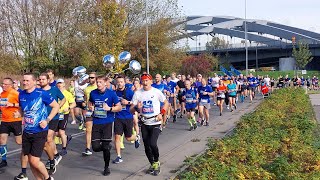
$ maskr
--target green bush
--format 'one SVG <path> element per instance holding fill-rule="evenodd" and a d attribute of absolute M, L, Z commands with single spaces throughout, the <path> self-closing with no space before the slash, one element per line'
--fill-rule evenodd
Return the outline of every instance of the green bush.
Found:
<path fill-rule="evenodd" d="M 200 157 L 191 163 L 187 169 L 176 177 L 176 179 L 320 179 L 320 155 L 319 128 L 316 122 L 312 106 L 308 97 L 302 89 L 287 88 L 276 91 L 272 96 L 261 103 L 254 112 L 243 116 L 237 126 L 233 135 L 217 141 L 210 141 L 208 144 L 208 150 Z"/>

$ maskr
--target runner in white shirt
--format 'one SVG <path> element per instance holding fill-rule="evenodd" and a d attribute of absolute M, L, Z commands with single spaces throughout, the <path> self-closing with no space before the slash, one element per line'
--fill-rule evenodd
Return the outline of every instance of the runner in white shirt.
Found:
<path fill-rule="evenodd" d="M 75 103 L 76 101 L 75 115 L 76 119 L 80 122 L 79 127 L 79 129 L 83 129 L 85 114 L 86 107 L 86 103 L 84 97 L 84 90 L 88 85 L 88 83 L 86 83 L 82 85 L 79 84 L 77 80 L 75 82 Z"/>
<path fill-rule="evenodd" d="M 141 76 L 141 80 L 143 88 L 135 92 L 135 93 L 132 99 L 132 104 L 130 108 L 131 113 L 139 112 L 141 117 L 140 121 L 142 121 L 141 131 L 144 144 L 145 148 L 145 152 L 148 159 L 151 165 L 147 172 L 157 176 L 160 172 L 159 150 L 157 144 L 158 137 L 161 132 L 161 125 L 169 105 L 167 100 L 163 93 L 159 90 L 151 86 L 152 82 L 152 76 L 148 74 L 144 74 Z M 160 109 L 160 101 L 164 104 L 162 109 Z"/>
<path fill-rule="evenodd" d="M 265 78 L 264 79 L 265 84 L 266 83 L 269 88 L 270 84 L 270 79 L 268 75 L 267 74 Z"/>
<path fill-rule="evenodd" d="M 212 88 L 213 92 L 214 92 L 213 97 L 214 105 L 216 105 L 216 89 L 218 88 L 220 79 L 216 73 L 214 73 L 214 78 L 213 76 L 211 84 Z"/>

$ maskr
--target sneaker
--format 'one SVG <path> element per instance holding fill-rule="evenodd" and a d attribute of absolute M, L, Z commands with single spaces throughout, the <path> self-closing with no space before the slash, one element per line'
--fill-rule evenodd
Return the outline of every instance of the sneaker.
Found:
<path fill-rule="evenodd" d="M 20 174 L 14 177 L 14 180 L 28 180 L 28 178 L 26 174 L 21 172 Z"/>
<path fill-rule="evenodd" d="M 208 120 L 204 126 L 209 126 L 209 123 Z"/>
<path fill-rule="evenodd" d="M 46 169 L 49 170 L 50 168 L 50 160 L 48 159 L 45 165 Z"/>
<path fill-rule="evenodd" d="M 195 113 L 196 114 L 198 114 L 198 110 L 196 108 Z"/>
<path fill-rule="evenodd" d="M 182 113 L 179 117 L 179 118 L 183 118 L 183 117 Z"/>
<path fill-rule="evenodd" d="M 7 165 L 7 161 L 2 160 L 0 164 L 0 168 L 6 167 Z"/>
<path fill-rule="evenodd" d="M 189 131 L 192 131 L 194 129 L 192 125 L 189 129 Z"/>
<path fill-rule="evenodd" d="M 123 162 L 122 158 L 118 156 L 117 157 L 116 159 L 112 161 L 114 164 L 118 164 L 122 162 Z"/>
<path fill-rule="evenodd" d="M 54 156 L 56 166 L 57 165 L 58 165 L 61 160 L 62 160 L 62 156 L 59 154 L 58 154 Z"/>
<path fill-rule="evenodd" d="M 147 169 L 146 173 L 149 174 L 153 174 L 154 170 L 152 165 L 149 165 L 151 166 Z"/>
<path fill-rule="evenodd" d="M 56 163 L 52 164 L 50 164 L 50 169 L 48 170 L 48 174 L 51 175 L 53 175 L 56 171 Z M 49 163 L 50 163 L 50 162 L 49 161 Z"/>
<path fill-rule="evenodd" d="M 76 121 L 74 119 L 71 123 L 72 125 L 76 124 Z"/>
<path fill-rule="evenodd" d="M 237 105 L 235 103 L 234 107 L 235 111 L 237 109 Z"/>
<path fill-rule="evenodd" d="M 176 115 L 173 115 L 173 123 L 177 122 L 176 121 Z"/>
<path fill-rule="evenodd" d="M 214 101 L 213 105 L 216 106 L 217 105 Z"/>
<path fill-rule="evenodd" d="M 79 126 L 79 130 L 82 130 L 84 126 L 84 123 L 80 123 Z"/>
<path fill-rule="evenodd" d="M 92 155 L 92 153 L 90 149 L 86 148 L 84 152 L 82 152 L 83 157 L 84 156 L 88 156 Z"/>
<path fill-rule="evenodd" d="M 65 156 L 67 154 L 67 150 L 66 149 L 62 149 L 59 153 L 61 156 Z"/>
<path fill-rule="evenodd" d="M 154 162 L 153 165 L 152 164 L 154 170 L 153 173 L 154 176 L 158 176 L 160 173 L 160 162 L 158 161 L 159 162 Z"/>
<path fill-rule="evenodd" d="M 106 176 L 110 175 L 111 171 L 110 173 L 110 168 L 105 168 L 103 172 L 103 175 Z"/>
<path fill-rule="evenodd" d="M 193 128 L 194 130 L 197 129 L 197 123 L 194 123 Z"/>
<path fill-rule="evenodd" d="M 222 116 L 222 113 L 220 111 L 220 116 Z"/>
<path fill-rule="evenodd" d="M 227 107 L 228 111 L 230 109 L 228 105 Z"/>
<path fill-rule="evenodd" d="M 204 120 L 202 118 L 200 125 L 201 126 L 205 125 L 204 124 Z"/>
<path fill-rule="evenodd" d="M 136 137 L 136 139 L 134 143 L 135 143 L 135 148 L 139 148 L 140 144 L 140 136 L 139 133 Z"/>

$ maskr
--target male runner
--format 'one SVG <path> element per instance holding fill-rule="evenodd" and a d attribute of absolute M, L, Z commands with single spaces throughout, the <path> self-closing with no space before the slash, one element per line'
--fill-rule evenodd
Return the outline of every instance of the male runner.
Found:
<path fill-rule="evenodd" d="M 133 116 L 130 112 L 130 106 L 131 102 L 134 92 L 130 89 L 125 87 L 125 82 L 124 77 L 118 75 L 117 80 L 117 87 L 116 94 L 122 106 L 122 110 L 121 111 L 116 113 L 116 119 L 114 123 L 115 143 L 117 158 L 112 162 L 116 164 L 123 162 L 123 160 L 121 154 L 121 137 L 124 133 L 125 138 L 129 141 L 135 141 L 135 148 L 138 148 L 140 145 L 140 136 L 139 134 L 135 135 L 133 135 Z"/>
<path fill-rule="evenodd" d="M 11 132 L 14 134 L 16 143 L 21 146 L 22 140 L 22 120 L 19 116 L 19 118 L 15 118 L 13 113 L 19 109 L 19 103 L 18 99 L 19 95 L 19 92 L 14 89 L 13 88 L 13 80 L 10 78 L 4 78 L 2 83 L 3 91 L 1 94 L 0 105 L 0 110 L 2 111 L 2 115 L 0 127 L 0 152 L 2 159 L 1 163 L 0 164 L 0 168 L 7 166 L 7 144 L 8 136 Z"/>
<path fill-rule="evenodd" d="M 54 71 L 51 69 L 49 69 L 45 72 L 48 74 L 49 78 L 49 85 L 52 86 L 56 86 L 56 82 L 57 83 L 54 79 Z"/>
<path fill-rule="evenodd" d="M 188 121 L 190 125 L 190 127 L 189 131 L 195 130 L 197 128 L 197 124 L 195 118 L 195 109 L 197 105 L 198 94 L 196 90 L 195 89 L 191 87 L 191 83 L 190 80 L 186 80 L 185 83 L 186 90 L 183 92 L 182 97 L 185 100 L 186 104 L 186 109 L 187 113 Z"/>
<path fill-rule="evenodd" d="M 112 140 L 112 126 L 115 119 L 115 112 L 119 112 L 122 108 L 117 96 L 115 92 L 108 89 L 107 90 L 106 83 L 109 80 L 104 76 L 99 76 L 95 79 L 97 80 L 97 89 L 91 91 L 89 101 L 89 109 L 93 111 L 93 116 L 92 139 L 92 147 L 93 151 L 98 152 L 103 151 L 103 158 L 105 164 L 103 174 L 104 176 L 108 176 L 110 173 L 109 165 L 110 157 L 110 151 L 111 147 L 110 143 Z"/>
<path fill-rule="evenodd" d="M 19 102 L 23 116 L 25 125 L 22 137 L 22 157 L 28 157 L 23 159 L 28 159 L 31 169 L 36 179 L 39 180 L 45 179 L 48 180 L 54 180 L 49 175 L 44 165 L 40 160 L 45 144 L 48 139 L 47 137 L 49 124 L 51 120 L 55 117 L 59 110 L 59 105 L 49 94 L 49 93 L 41 89 L 36 88 L 36 79 L 34 75 L 28 73 L 23 76 L 23 80 L 24 90 L 19 95 Z M 22 171 L 15 179 L 21 179 L 22 176 L 26 174 L 24 172 L 26 167 Z M 51 107 L 49 112 L 47 106 Z"/>
<path fill-rule="evenodd" d="M 160 74 L 156 74 L 155 79 L 155 83 L 152 84 L 152 88 L 153 87 L 160 90 L 165 96 L 166 96 L 168 92 L 167 88 L 168 89 L 167 85 L 163 83 L 162 82 L 162 78 Z M 168 118 L 170 114 L 167 113 L 166 117 L 163 120 L 163 126 L 164 128 L 168 120 L 167 118 Z M 161 103 L 161 108 L 163 105 L 163 103 Z"/>
<path fill-rule="evenodd" d="M 142 124 L 141 128 L 142 136 L 145 148 L 145 152 L 148 159 L 151 165 L 147 172 L 152 174 L 156 176 L 160 173 L 159 151 L 157 143 L 158 138 L 161 131 L 161 125 L 169 105 L 167 100 L 161 91 L 151 86 L 152 82 L 152 76 L 149 74 L 143 74 L 141 77 L 143 88 L 135 92 L 135 93 L 132 99 L 132 104 L 130 108 L 131 113 L 140 112 Z M 164 103 L 163 107 L 160 111 L 160 105 L 162 101 Z"/>

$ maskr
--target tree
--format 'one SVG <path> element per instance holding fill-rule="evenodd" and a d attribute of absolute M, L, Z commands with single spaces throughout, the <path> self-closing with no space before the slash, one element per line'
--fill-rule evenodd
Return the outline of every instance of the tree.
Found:
<path fill-rule="evenodd" d="M 229 45 L 229 43 L 225 41 L 225 40 L 218 37 L 213 37 L 212 40 L 206 43 L 206 48 L 209 49 L 216 49 L 227 48 Z"/>
<path fill-rule="evenodd" d="M 295 58 L 297 66 L 302 69 L 304 69 L 307 64 L 312 61 L 313 57 L 312 58 L 312 54 L 307 43 L 302 41 L 299 41 L 297 47 L 298 45 L 298 49 L 297 50 L 295 46 L 293 46 L 292 56 Z"/>
<path fill-rule="evenodd" d="M 201 54 L 203 55 L 193 56 L 189 56 L 185 58 L 182 62 L 181 73 L 188 75 L 195 76 L 200 73 L 205 76 L 208 76 L 212 70 L 213 68 L 213 66 L 217 66 L 218 63 L 217 58 L 213 57 L 209 55 Z"/>

